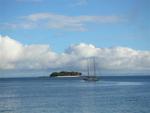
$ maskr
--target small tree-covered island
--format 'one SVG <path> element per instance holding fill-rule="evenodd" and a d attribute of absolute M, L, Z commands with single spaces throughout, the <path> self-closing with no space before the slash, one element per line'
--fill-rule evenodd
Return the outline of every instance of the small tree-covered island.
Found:
<path fill-rule="evenodd" d="M 50 77 L 76 77 L 81 76 L 82 73 L 78 72 L 70 71 L 72 72 L 66 71 L 62 71 L 60 72 L 54 72 L 50 74 Z"/>

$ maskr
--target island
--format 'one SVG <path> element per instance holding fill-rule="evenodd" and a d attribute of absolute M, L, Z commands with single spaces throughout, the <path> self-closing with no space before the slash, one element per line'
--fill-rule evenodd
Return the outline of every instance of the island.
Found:
<path fill-rule="evenodd" d="M 66 71 L 61 71 L 59 72 L 54 72 L 50 74 L 50 77 L 77 77 L 81 76 L 82 73 L 78 72 L 70 71 L 72 72 Z"/>

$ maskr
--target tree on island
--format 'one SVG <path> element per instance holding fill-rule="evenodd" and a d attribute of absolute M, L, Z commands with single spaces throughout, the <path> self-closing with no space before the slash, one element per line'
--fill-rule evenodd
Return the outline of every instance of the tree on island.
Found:
<path fill-rule="evenodd" d="M 83 73 L 77 72 L 72 71 L 70 72 L 66 71 L 62 71 L 60 72 L 54 72 L 50 74 L 50 77 L 65 76 L 79 76 Z"/>

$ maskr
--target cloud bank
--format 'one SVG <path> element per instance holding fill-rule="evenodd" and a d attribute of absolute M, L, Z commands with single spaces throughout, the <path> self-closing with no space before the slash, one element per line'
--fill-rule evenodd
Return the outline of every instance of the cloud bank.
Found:
<path fill-rule="evenodd" d="M 0 36 L 0 70 L 8 70 L 12 69 L 16 70 L 23 69 L 31 70 L 42 69 L 49 69 L 54 70 L 65 69 L 78 70 L 85 71 L 87 66 L 87 59 L 92 57 L 96 57 L 96 61 L 97 69 L 103 71 L 103 70 L 121 72 L 121 71 L 128 72 L 132 71 L 137 72 L 150 72 L 150 51 L 145 51 L 135 50 L 130 48 L 124 47 L 100 48 L 93 46 L 95 45 L 82 43 L 69 46 L 64 52 L 59 54 L 55 52 L 50 49 L 49 45 L 24 45 L 21 43 L 7 36 Z"/>
<path fill-rule="evenodd" d="M 59 14 L 51 13 L 35 13 L 33 14 L 27 15 L 19 18 L 18 22 L 14 23 L 1 23 L 2 28 L 10 28 L 15 29 L 20 28 L 27 29 L 42 28 L 51 29 L 55 29 L 79 31 L 85 31 L 89 28 L 87 28 L 88 24 L 107 23 L 115 23 L 119 22 L 124 21 L 124 18 L 123 18 L 119 16 L 114 16 L 110 15 L 106 16 L 91 16 L 87 15 L 75 16 L 68 16 Z"/>

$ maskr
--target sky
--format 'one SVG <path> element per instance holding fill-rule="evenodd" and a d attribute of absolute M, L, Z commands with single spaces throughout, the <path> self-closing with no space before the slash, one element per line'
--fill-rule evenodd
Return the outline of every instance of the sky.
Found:
<path fill-rule="evenodd" d="M 149 23 L 150 17 L 150 0 L 0 0 L 0 71 L 4 70 L 37 69 L 61 70 L 62 68 L 67 69 L 74 69 L 78 70 L 83 68 L 75 63 L 80 61 L 84 68 L 86 64 L 84 60 L 90 57 L 97 57 L 97 63 L 98 67 L 104 70 L 124 72 L 129 72 L 150 73 L 150 21 Z M 70 65 L 74 63 L 74 66 L 70 66 Z"/>

